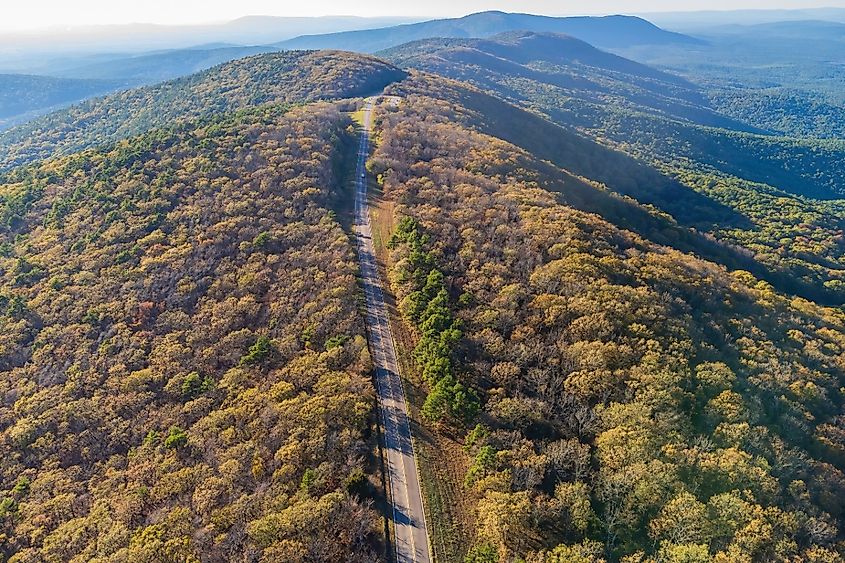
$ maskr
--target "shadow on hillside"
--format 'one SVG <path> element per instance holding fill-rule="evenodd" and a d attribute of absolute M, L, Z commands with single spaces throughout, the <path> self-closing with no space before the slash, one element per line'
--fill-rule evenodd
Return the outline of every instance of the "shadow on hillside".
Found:
<path fill-rule="evenodd" d="M 533 163 L 536 167 L 554 180 L 546 188 L 557 192 L 563 202 L 577 209 L 599 215 L 616 226 L 632 231 L 652 242 L 696 255 L 732 270 L 746 270 L 783 292 L 801 296 L 825 304 L 836 304 L 833 296 L 787 272 L 772 270 L 759 262 L 746 250 L 724 244 L 701 232 L 716 227 L 756 230 L 756 226 L 744 215 L 701 194 L 629 156 L 601 145 L 529 112 L 506 103 L 490 95 L 465 90 L 460 92 L 460 103 L 482 117 L 473 124 L 482 132 L 502 139 L 524 149 L 539 161 L 545 161 L 552 164 Z M 652 213 L 639 204 L 649 204 L 669 214 L 671 218 Z M 611 192 L 593 186 L 578 177 L 588 178 L 606 185 Z"/>
<path fill-rule="evenodd" d="M 631 197 L 644 204 L 651 204 L 670 214 L 683 226 L 702 228 L 718 225 L 749 230 L 755 228 L 748 218 L 734 210 L 703 195 L 647 165 L 623 153 L 601 145 L 587 138 L 489 95 L 466 91 L 460 103 L 484 116 L 482 121 L 475 124 L 484 132 L 519 146 L 539 159 L 548 161 L 572 174 L 603 183 L 614 192 Z"/>

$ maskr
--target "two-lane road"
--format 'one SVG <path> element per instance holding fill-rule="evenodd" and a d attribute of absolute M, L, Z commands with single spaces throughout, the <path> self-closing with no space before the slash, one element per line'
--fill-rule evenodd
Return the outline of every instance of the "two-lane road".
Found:
<path fill-rule="evenodd" d="M 411 436 L 409 420 L 387 309 L 385 304 L 374 250 L 367 197 L 366 162 L 368 156 L 374 99 L 368 99 L 364 108 L 363 125 L 357 162 L 354 230 L 356 237 L 363 286 L 366 298 L 366 319 L 370 348 L 374 363 L 379 407 L 382 422 L 386 456 L 386 468 L 392 506 L 395 554 L 398 563 L 430 563 L 431 560 L 421 492 Z"/>

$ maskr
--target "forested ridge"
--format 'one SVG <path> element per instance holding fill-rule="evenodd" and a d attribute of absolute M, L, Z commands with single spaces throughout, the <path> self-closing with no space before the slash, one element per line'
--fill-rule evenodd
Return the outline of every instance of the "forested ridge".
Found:
<path fill-rule="evenodd" d="M 391 90 L 408 95 L 398 109 L 381 108 L 380 145 L 369 166 L 382 179 L 385 196 L 395 202 L 399 229 L 391 260 L 401 310 L 418 319 L 415 293 L 433 288 L 434 302 L 448 310 L 416 328 L 420 344 L 431 337 L 437 322 L 456 327 L 438 380 L 456 381 L 479 396 L 483 411 L 463 432 L 471 465 L 464 485 L 478 495 L 476 539 L 466 561 L 692 561 L 841 561 L 843 513 L 842 380 L 845 367 L 845 317 L 841 311 L 780 293 L 746 272 L 735 272 L 640 237 L 559 202 L 538 170 L 543 166 L 517 147 L 459 125 L 470 110 L 436 98 L 433 77 L 414 77 Z M 467 422 L 452 409 L 423 414 L 459 428 Z"/>
<path fill-rule="evenodd" d="M 383 61 L 368 56 L 334 51 L 293 51 L 252 56 L 222 64 L 203 72 L 148 87 L 132 89 L 89 101 L 35 120 L 0 134 L 0 170 L 58 154 L 66 154 L 94 146 L 99 146 L 176 122 L 243 109 L 269 103 L 302 103 L 316 100 L 345 98 L 372 94 L 404 76 L 404 72 Z"/>
<path fill-rule="evenodd" d="M 522 118 L 508 124 L 506 135 L 531 152 L 545 150 L 545 157 L 579 175 L 601 182 L 612 190 L 656 207 L 681 223 L 749 252 L 772 272 L 780 272 L 817 288 L 809 291 L 789 288 L 813 299 L 841 305 L 844 299 L 842 270 L 845 258 L 842 216 L 841 182 L 842 140 L 774 136 L 720 114 L 708 103 L 707 92 L 680 78 L 599 52 L 571 38 L 546 34 L 521 33 L 481 40 L 428 40 L 389 50 L 383 55 L 405 66 L 426 70 L 473 84 L 488 92 L 539 113 L 543 120 Z M 567 132 L 552 133 L 548 121 L 598 141 L 591 147 L 571 136 L 555 148 L 552 139 L 566 138 Z M 482 110 L 487 129 L 495 116 Z M 544 128 L 543 134 L 532 135 L 531 129 Z"/>
<path fill-rule="evenodd" d="M 4 199 L 0 267 L 0 384 L 3 400 L 0 409 L 0 526 L 0 550 L 11 561 L 196 561 L 203 560 L 322 561 L 371 560 L 376 515 L 363 503 L 365 438 L 374 398 L 362 322 L 357 310 L 356 263 L 348 238 L 328 209 L 337 199 L 341 159 L 354 143 L 349 119 L 328 104 L 289 110 L 284 106 L 267 106 L 198 126 L 186 125 L 122 141 L 108 150 L 88 151 L 10 172 L 0 187 Z"/>

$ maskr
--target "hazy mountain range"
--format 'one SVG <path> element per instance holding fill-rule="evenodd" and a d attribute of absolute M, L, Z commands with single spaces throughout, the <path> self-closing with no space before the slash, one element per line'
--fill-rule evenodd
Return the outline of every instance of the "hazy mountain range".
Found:
<path fill-rule="evenodd" d="M 8 36 L 0 40 L 0 68 L 25 69 L 28 74 L 43 74 L 66 79 L 108 81 L 112 89 L 126 86 L 150 84 L 204 70 L 218 64 L 255 54 L 292 49 L 335 49 L 373 52 L 415 39 L 435 37 L 485 37 L 512 30 L 561 32 L 602 47 L 628 47 L 674 44 L 695 45 L 700 41 L 686 36 L 665 31 L 640 18 L 619 16 L 596 18 L 559 18 L 497 12 L 484 12 L 460 18 L 428 21 L 414 24 L 385 26 L 402 20 L 379 18 L 292 18 L 250 17 L 215 26 L 113 26 L 71 30 L 46 40 L 41 36 Z M 43 96 L 23 97 L 26 103 L 3 107 L 0 97 L 0 116 L 6 116 L 6 126 L 55 104 L 45 104 Z M 303 33 L 354 28 L 369 27 L 373 29 L 291 37 Z M 64 101 L 69 102 L 89 96 L 78 89 L 68 89 Z M 90 85 L 90 93 L 103 93 L 102 82 Z M 148 51 L 151 46 L 171 48 Z"/>
<path fill-rule="evenodd" d="M 106 25 L 3 34 L 0 38 L 0 54 L 17 54 L 23 57 L 39 53 L 59 53 L 63 50 L 76 53 L 123 52 L 135 52 L 159 49 L 170 49 L 214 43 L 249 45 L 272 43 L 305 34 L 325 33 L 346 30 L 369 29 L 406 23 L 415 19 L 394 17 L 355 17 L 351 16 L 295 17 L 257 16 L 243 17 L 229 22 L 201 25 L 168 25 L 146 24 Z"/>
<path fill-rule="evenodd" d="M 694 44 L 699 41 L 687 36 L 666 31 L 640 18 L 628 16 L 582 17 L 552 17 L 491 11 L 473 14 L 460 18 L 428 21 L 385 28 L 300 37 L 279 43 L 278 46 L 287 49 L 302 49 L 325 48 L 374 52 L 414 40 L 435 37 L 487 37 L 503 32 L 521 30 L 544 32 L 564 33 L 603 48 L 626 47 L 637 45 Z"/>
<path fill-rule="evenodd" d="M 845 22 L 845 8 L 811 8 L 809 9 L 771 9 L 716 11 L 660 12 L 643 13 L 639 15 L 658 25 L 669 29 L 691 33 L 714 27 L 729 25 L 749 25 L 793 21 L 820 20 L 838 22 Z"/>

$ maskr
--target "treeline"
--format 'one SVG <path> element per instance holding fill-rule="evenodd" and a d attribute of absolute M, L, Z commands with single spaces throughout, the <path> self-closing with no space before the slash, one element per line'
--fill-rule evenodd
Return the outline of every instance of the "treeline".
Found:
<path fill-rule="evenodd" d="M 393 199 L 404 229 L 426 234 L 424 247 L 433 254 L 451 295 L 455 317 L 461 321 L 463 383 L 478 393 L 483 406 L 477 426 L 465 436 L 470 466 L 465 485 L 476 499 L 476 542 L 466 556 L 471 562 L 512 561 L 837 561 L 842 559 L 845 452 L 842 445 L 845 320 L 842 311 L 784 295 L 746 272 L 729 272 L 713 263 L 655 244 L 561 203 L 544 188 L 544 165 L 516 147 L 458 125 L 471 112 L 462 105 L 413 93 L 397 108 L 381 108 L 380 145 L 370 165 L 383 179 L 384 196 Z M 437 78 L 421 78 L 429 89 Z"/>
<path fill-rule="evenodd" d="M 328 207 L 337 195 L 337 163 L 356 146 L 349 119 L 328 103 L 293 109 L 274 105 L 127 139 L 106 150 L 91 150 L 10 172 L 0 188 L 3 204 L 0 243 L 0 554 L 7 561 L 375 561 L 377 517 L 367 504 L 366 441 L 374 400 L 364 328 L 357 309 L 356 260 L 348 238 Z"/>

